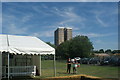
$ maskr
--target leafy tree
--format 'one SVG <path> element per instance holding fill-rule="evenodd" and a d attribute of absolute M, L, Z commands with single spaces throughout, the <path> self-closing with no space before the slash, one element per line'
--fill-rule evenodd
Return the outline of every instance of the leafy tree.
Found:
<path fill-rule="evenodd" d="M 99 51 L 98 50 L 94 50 L 93 53 L 99 53 Z"/>
<path fill-rule="evenodd" d="M 57 54 L 56 55 L 57 57 L 60 56 L 65 59 L 69 57 L 70 57 L 69 52 L 69 41 L 65 41 L 67 42 L 62 43 L 58 46 L 57 46 L 56 50 Z"/>
<path fill-rule="evenodd" d="M 112 53 L 111 49 L 108 49 L 104 52 L 107 53 Z"/>
<path fill-rule="evenodd" d="M 104 53 L 104 51 L 105 50 L 101 49 L 100 48 L 99 53 Z"/>
<path fill-rule="evenodd" d="M 74 38 L 59 45 L 56 50 L 57 54 L 57 56 L 61 56 L 63 58 L 72 57 L 70 58 L 74 57 L 78 57 L 76 56 L 83 57 L 89 57 L 91 52 L 92 52 L 93 49 L 92 42 L 91 43 L 87 36 L 79 36 L 81 35 L 74 37 Z"/>
<path fill-rule="evenodd" d="M 113 54 L 118 53 L 120 53 L 120 50 L 113 50 L 112 52 Z"/>
<path fill-rule="evenodd" d="M 51 42 L 46 42 L 47 44 L 54 48 L 56 48 L 56 46 L 55 45 L 50 43 Z"/>

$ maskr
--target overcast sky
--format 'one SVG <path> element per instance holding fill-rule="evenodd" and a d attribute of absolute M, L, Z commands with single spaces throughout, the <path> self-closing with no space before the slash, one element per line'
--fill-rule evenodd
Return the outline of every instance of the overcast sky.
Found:
<path fill-rule="evenodd" d="M 23 3 L 17 2 L 8 2 L 6 3 L 2 3 L 2 24 L 3 22 L 2 29 L 2 33 L 6 34 L 19 35 L 31 36 L 35 36 L 46 42 L 49 42 L 54 43 L 54 31 L 55 31 L 57 27 L 71 27 L 73 30 L 73 37 L 77 35 L 83 35 L 88 36 L 91 42 L 92 42 L 95 49 L 118 49 L 118 3 L 116 2 L 60 2 L 35 2 L 21 2 Z"/>

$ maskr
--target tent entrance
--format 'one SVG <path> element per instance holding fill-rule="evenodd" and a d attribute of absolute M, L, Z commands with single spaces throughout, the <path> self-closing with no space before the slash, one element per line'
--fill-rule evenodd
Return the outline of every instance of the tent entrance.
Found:
<path fill-rule="evenodd" d="M 7 53 L 6 55 L 6 52 L 3 52 L 2 57 L 3 55 L 2 60 L 2 76 L 6 78 L 8 77 L 8 72 L 9 74 L 9 76 L 24 76 L 22 75 L 27 76 L 33 76 L 31 75 L 35 76 L 36 74 L 36 65 L 33 64 L 33 60 L 32 59 L 33 55 L 22 55 L 18 54 L 16 55 L 12 54 Z M 7 59 L 8 55 L 9 54 L 9 59 L 8 57 Z M 9 68 L 9 73 L 8 71 Z M 9 63 L 9 67 L 8 65 Z"/>
<path fill-rule="evenodd" d="M 10 77 L 19 76 L 35 76 L 36 74 L 36 66 L 11 66 L 13 67 L 10 66 L 9 68 L 10 72 L 9 70 L 9 75 Z M 3 66 L 3 76 L 2 74 L 3 78 L 7 78 L 8 76 L 8 67 L 7 66 Z"/>
<path fill-rule="evenodd" d="M 41 60 L 41 56 L 43 55 L 30 55 L 24 54 L 26 55 L 16 54 L 16 55 L 8 53 L 4 52 L 2 54 L 3 58 L 2 56 L 2 74 L 3 78 L 7 78 L 13 76 L 34 76 L 38 75 L 36 76 L 41 76 L 42 73 L 44 77 L 44 70 L 45 70 L 43 65 L 42 64 L 45 64 L 43 63 L 41 64 L 42 61 Z M 55 60 L 55 55 L 51 55 L 53 56 L 51 63 L 52 62 L 54 63 L 50 64 L 54 66 L 51 66 L 51 70 L 52 68 L 53 70 L 54 71 L 50 70 L 54 73 L 54 76 L 56 76 L 56 69 L 55 65 L 56 67 Z M 7 55 L 9 54 L 9 56 Z M 9 67 L 8 65 L 9 63 Z M 52 67 L 54 67 L 53 69 Z M 43 68 L 43 72 L 42 70 Z"/>

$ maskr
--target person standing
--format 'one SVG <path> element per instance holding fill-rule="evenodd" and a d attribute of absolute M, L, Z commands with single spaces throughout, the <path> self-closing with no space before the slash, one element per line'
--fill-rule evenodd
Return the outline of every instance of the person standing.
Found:
<path fill-rule="evenodd" d="M 76 59 L 74 59 L 73 64 L 73 74 L 76 74 L 77 72 L 77 65 L 78 63 Z"/>
<path fill-rule="evenodd" d="M 67 61 L 67 73 L 69 73 L 70 75 L 71 67 L 71 60 L 70 57 Z"/>

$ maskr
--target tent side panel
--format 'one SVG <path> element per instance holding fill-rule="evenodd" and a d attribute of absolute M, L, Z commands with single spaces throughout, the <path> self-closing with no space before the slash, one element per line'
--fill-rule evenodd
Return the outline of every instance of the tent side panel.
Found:
<path fill-rule="evenodd" d="M 36 66 L 37 71 L 36 69 L 36 75 L 40 75 L 40 56 L 38 55 L 33 55 L 32 60 L 33 65 Z"/>
<path fill-rule="evenodd" d="M 0 51 L 0 80 L 2 79 L 2 53 Z"/>

